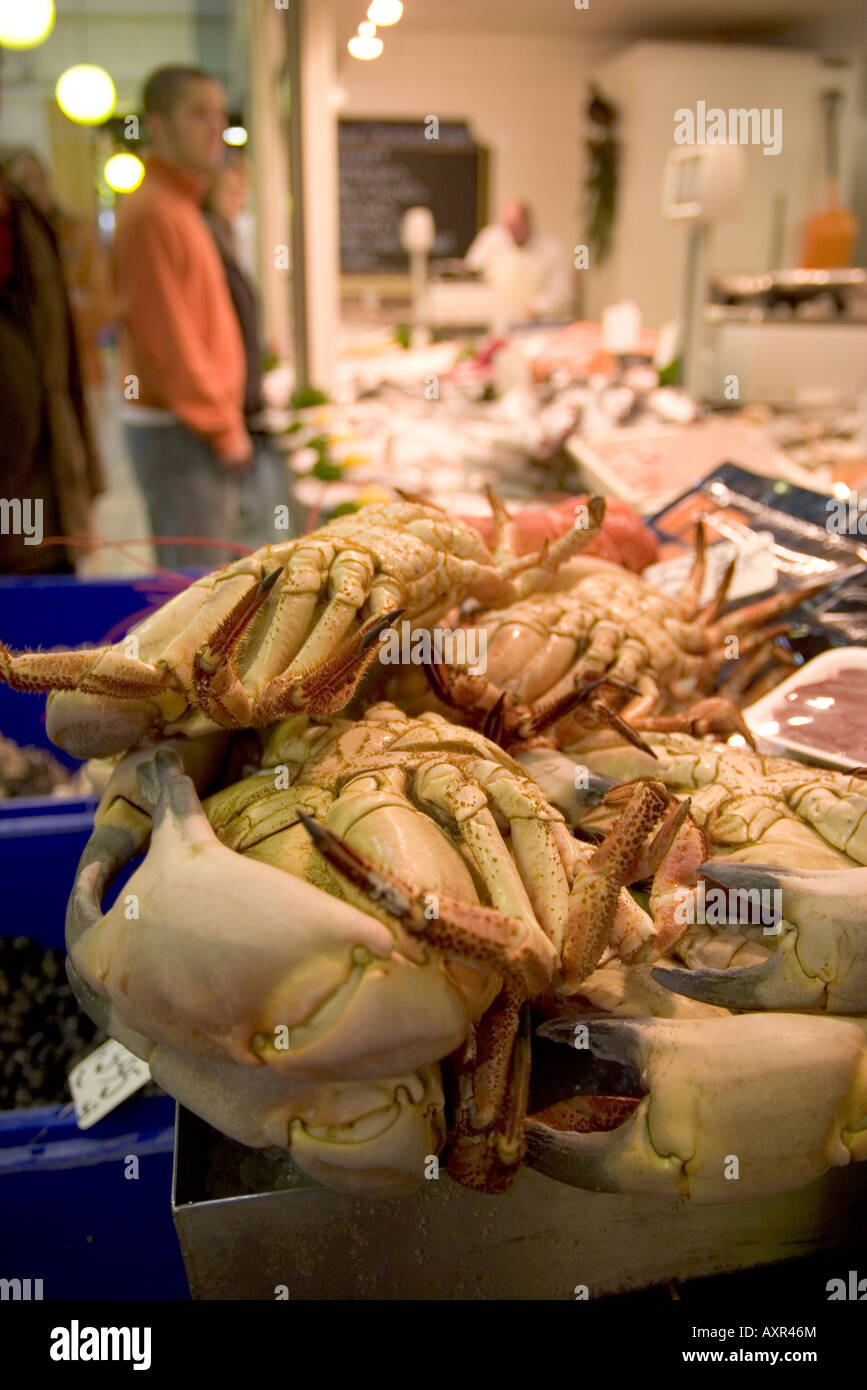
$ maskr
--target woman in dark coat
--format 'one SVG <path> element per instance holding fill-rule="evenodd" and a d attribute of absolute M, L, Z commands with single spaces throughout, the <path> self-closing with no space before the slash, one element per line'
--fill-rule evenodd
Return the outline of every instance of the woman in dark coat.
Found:
<path fill-rule="evenodd" d="M 78 548 L 36 544 L 34 540 L 59 535 L 82 538 L 90 534 L 90 506 L 105 484 L 90 434 L 69 303 L 57 247 L 51 228 L 33 204 L 0 173 L 0 397 L 0 494 L 0 572 L 26 574 L 73 571 Z M 30 518 L 31 524 L 26 535 L 16 518 Z"/>

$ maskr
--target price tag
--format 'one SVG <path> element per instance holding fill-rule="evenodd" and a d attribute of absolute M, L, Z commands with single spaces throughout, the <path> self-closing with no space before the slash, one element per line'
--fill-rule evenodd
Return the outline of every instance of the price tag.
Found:
<path fill-rule="evenodd" d="M 70 1071 L 68 1079 L 75 1109 L 77 1126 L 83 1130 L 88 1129 L 151 1079 L 149 1066 L 114 1039 L 109 1039 L 80 1062 Z"/>

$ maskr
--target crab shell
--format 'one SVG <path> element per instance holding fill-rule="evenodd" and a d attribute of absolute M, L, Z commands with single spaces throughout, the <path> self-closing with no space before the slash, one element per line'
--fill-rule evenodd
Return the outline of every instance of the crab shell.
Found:
<path fill-rule="evenodd" d="M 141 847 L 134 830 L 110 821 L 97 828 L 80 865 L 67 914 L 68 969 L 80 1004 L 100 1025 L 150 1064 L 154 1079 L 198 1114 L 243 1144 L 289 1146 L 304 1171 L 343 1190 L 395 1195 L 420 1183 L 426 1159 L 440 1151 L 445 1133 L 442 1090 L 435 1061 L 457 1047 L 499 983 L 481 963 L 450 970 L 441 952 L 416 942 L 410 960 L 384 922 L 268 864 L 240 855 L 218 842 L 192 785 L 172 754 L 160 754 L 142 772 L 154 810 L 150 848 L 113 906 L 103 915 L 100 901 L 114 873 Z"/>

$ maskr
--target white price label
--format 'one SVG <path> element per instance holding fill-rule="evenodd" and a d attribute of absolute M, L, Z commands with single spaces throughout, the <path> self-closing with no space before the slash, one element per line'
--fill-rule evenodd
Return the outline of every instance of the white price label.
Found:
<path fill-rule="evenodd" d="M 88 1129 L 151 1079 L 149 1066 L 114 1039 L 109 1039 L 76 1065 L 69 1073 L 68 1080 L 74 1104 L 77 1124 L 80 1129 Z"/>

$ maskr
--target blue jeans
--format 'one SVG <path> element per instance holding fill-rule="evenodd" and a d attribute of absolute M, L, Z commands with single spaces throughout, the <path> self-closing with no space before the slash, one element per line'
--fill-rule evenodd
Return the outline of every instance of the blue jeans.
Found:
<path fill-rule="evenodd" d="M 254 456 L 253 466 L 241 476 L 240 523 L 238 538 L 253 549 L 287 540 L 300 529 L 290 495 L 288 469 L 285 455 L 266 436 L 253 434 Z M 289 507 L 290 527 L 286 528 L 286 518 L 282 509 Z"/>
<path fill-rule="evenodd" d="M 239 473 L 224 471 L 210 446 L 179 422 L 171 425 L 125 424 L 124 433 L 135 477 L 146 501 L 152 533 L 156 537 L 190 537 L 229 541 L 235 540 L 239 512 L 240 478 Z M 236 558 L 236 552 L 224 548 L 170 543 L 155 545 L 158 563 L 168 568 L 212 568 Z"/>

